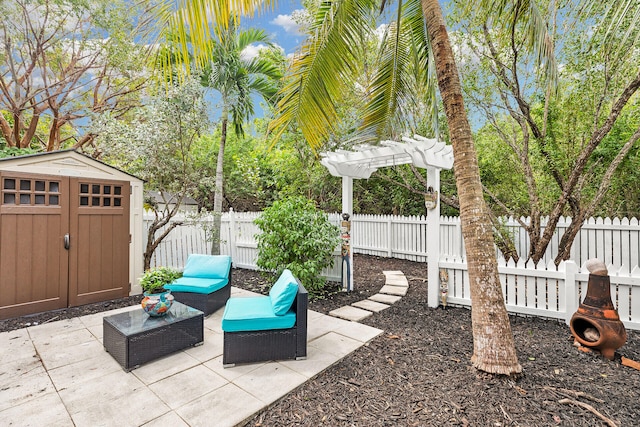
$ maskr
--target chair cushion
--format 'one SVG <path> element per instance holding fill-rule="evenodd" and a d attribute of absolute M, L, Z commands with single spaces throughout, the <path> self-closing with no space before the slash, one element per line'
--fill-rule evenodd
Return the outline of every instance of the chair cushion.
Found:
<path fill-rule="evenodd" d="M 209 294 L 221 289 L 228 284 L 228 278 L 208 278 L 186 277 L 180 277 L 170 284 L 164 286 L 165 288 L 175 292 L 187 292 L 205 294 Z"/>
<path fill-rule="evenodd" d="M 274 313 L 279 316 L 285 314 L 290 310 L 298 290 L 298 282 L 289 269 L 285 269 L 271 289 L 269 293 L 269 298 L 270 298 Z"/>
<path fill-rule="evenodd" d="M 227 255 L 214 255 L 190 254 L 183 272 L 183 276 L 199 278 L 228 278 L 231 262 L 231 257 Z"/>
<path fill-rule="evenodd" d="M 234 332 L 255 331 L 275 329 L 286 329 L 291 328 L 295 325 L 296 319 L 296 314 L 291 310 L 283 315 L 276 315 L 273 311 L 271 302 L 269 296 L 260 296 L 258 297 L 238 297 L 230 298 L 227 302 L 222 319 L 222 330 L 226 332 Z"/>

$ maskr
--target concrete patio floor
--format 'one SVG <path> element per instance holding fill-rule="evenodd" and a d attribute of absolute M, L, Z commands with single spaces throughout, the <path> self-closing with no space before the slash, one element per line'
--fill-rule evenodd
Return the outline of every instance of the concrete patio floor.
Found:
<path fill-rule="evenodd" d="M 318 374 L 381 333 L 380 329 L 310 311 L 308 321 L 308 354 L 306 360 L 249 364 L 226 368 L 222 366 L 223 333 L 220 326 L 223 309 L 204 319 L 204 344 L 184 350 L 146 364 L 128 373 L 104 350 L 102 343 L 103 317 L 140 307 L 136 306 L 72 319 L 53 322 L 0 334 L 0 424 L 20 426 L 202 426 L 236 426 Z M 251 293 L 233 287 L 232 296 L 243 296 Z"/>

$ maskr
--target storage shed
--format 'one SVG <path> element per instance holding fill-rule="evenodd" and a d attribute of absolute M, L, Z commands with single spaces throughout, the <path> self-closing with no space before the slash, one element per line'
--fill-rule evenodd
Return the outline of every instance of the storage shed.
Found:
<path fill-rule="evenodd" d="M 143 271 L 143 180 L 74 150 L 61 151 L 0 159 L 0 319 L 104 301 L 141 292 L 137 281 Z"/>

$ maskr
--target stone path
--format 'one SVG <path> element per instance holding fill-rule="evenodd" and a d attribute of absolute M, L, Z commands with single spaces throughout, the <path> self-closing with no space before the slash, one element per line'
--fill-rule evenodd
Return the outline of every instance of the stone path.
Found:
<path fill-rule="evenodd" d="M 331 311 L 329 315 L 343 319 L 357 322 L 385 309 L 402 298 L 408 292 L 408 282 L 402 271 L 382 271 L 386 278 L 385 285 L 380 289 L 379 293 L 373 295 L 367 299 Z"/>

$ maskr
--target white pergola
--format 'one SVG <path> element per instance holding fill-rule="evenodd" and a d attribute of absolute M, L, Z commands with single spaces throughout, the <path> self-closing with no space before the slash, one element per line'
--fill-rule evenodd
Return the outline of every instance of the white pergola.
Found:
<path fill-rule="evenodd" d="M 379 146 L 364 145 L 356 147 L 355 151 L 339 150 L 335 152 L 329 152 L 321 153 L 321 162 L 333 176 L 342 177 L 342 212 L 353 215 L 353 179 L 367 179 L 380 168 L 406 164 L 412 164 L 417 167 L 427 169 L 427 186 L 432 188 L 438 195 L 440 191 L 440 170 L 453 168 L 453 154 L 451 146 L 435 139 L 429 139 L 415 134 L 412 138 L 402 136 L 402 142 L 392 141 L 382 141 Z M 438 266 L 440 234 L 440 205 L 437 197 L 434 208 L 428 211 L 427 233 L 429 237 L 427 242 L 428 262 L 428 303 L 430 307 L 437 307 L 439 303 L 439 270 Z M 347 289 L 353 290 L 353 274 Z M 353 252 L 350 251 L 350 262 L 353 266 Z"/>

